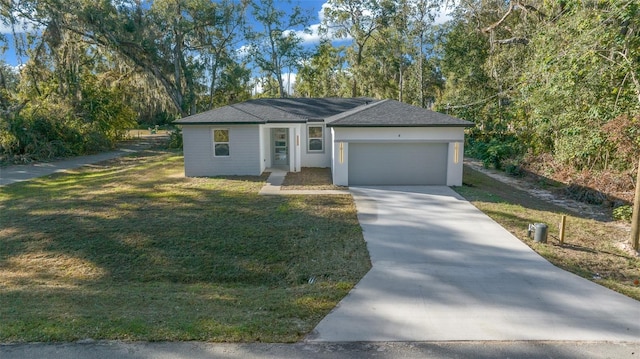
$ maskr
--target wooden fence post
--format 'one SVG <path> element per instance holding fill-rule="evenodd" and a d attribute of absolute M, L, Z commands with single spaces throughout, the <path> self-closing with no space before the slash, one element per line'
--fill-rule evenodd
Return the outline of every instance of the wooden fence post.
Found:
<path fill-rule="evenodd" d="M 640 232 L 640 161 L 639 159 L 638 172 L 636 182 L 633 212 L 632 219 L 631 237 L 631 241 L 633 248 L 637 251 L 639 250 Z"/>
<path fill-rule="evenodd" d="M 564 243 L 565 231 L 566 215 L 562 215 L 560 224 L 559 233 L 560 244 L 563 245 Z"/>

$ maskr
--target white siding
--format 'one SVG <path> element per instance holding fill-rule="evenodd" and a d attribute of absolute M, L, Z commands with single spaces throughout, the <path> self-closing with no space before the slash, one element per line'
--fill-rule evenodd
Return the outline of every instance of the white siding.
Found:
<path fill-rule="evenodd" d="M 464 145 L 464 140 L 453 142 L 449 142 L 448 158 L 447 167 L 447 186 L 462 186 L 463 178 L 463 167 Z M 456 150 L 456 144 L 458 148 Z"/>
<path fill-rule="evenodd" d="M 257 175 L 261 174 L 259 125 L 239 125 L 217 126 L 184 125 L 183 131 L 185 166 L 185 175 L 189 177 L 226 175 Z M 230 157 L 215 157 L 213 153 L 213 129 L 229 129 L 229 137 Z"/>
<path fill-rule="evenodd" d="M 349 181 L 348 175 L 349 171 L 349 143 L 369 143 L 373 142 L 388 143 L 401 143 L 405 142 L 424 143 L 448 143 L 446 185 L 451 186 L 462 186 L 464 128 L 458 127 L 397 127 L 377 128 L 357 127 L 351 128 L 337 127 L 331 129 L 333 140 L 333 151 L 332 162 L 333 182 L 337 185 L 348 185 Z M 457 153 L 457 163 L 455 156 L 455 149 L 456 143 L 458 148 Z"/>
<path fill-rule="evenodd" d="M 263 170 L 272 166 L 271 143 L 271 137 L 269 127 L 263 125 L 259 125 L 260 131 L 260 138 L 261 142 L 260 153 L 260 160 L 263 164 L 262 169 Z"/>
<path fill-rule="evenodd" d="M 362 141 L 366 142 L 377 141 L 409 141 L 409 140 L 442 142 L 459 141 L 464 141 L 464 129 L 460 127 L 374 127 L 376 128 L 360 127 L 347 128 L 341 127 L 335 127 L 336 141 Z"/>
<path fill-rule="evenodd" d="M 306 125 L 301 126 L 300 140 L 301 154 L 301 167 L 321 167 L 323 168 L 331 166 L 331 148 L 332 150 L 331 131 L 322 123 L 313 122 Z M 315 126 L 322 125 L 324 132 L 324 152 L 308 152 L 308 132 L 307 127 L 308 125 Z"/>

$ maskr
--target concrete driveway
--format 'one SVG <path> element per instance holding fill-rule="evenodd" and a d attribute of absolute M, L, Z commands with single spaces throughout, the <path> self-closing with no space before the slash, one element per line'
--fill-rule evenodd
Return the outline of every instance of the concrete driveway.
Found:
<path fill-rule="evenodd" d="M 640 342 L 640 302 L 636 301 L 553 266 L 488 217 L 447 187 L 374 187 L 370 188 L 352 188 L 360 220 L 371 256 L 373 267 L 334 311 L 321 321 L 307 341 L 333 342 L 338 341 L 501 341 L 524 340 L 549 341 L 613 341 Z"/>

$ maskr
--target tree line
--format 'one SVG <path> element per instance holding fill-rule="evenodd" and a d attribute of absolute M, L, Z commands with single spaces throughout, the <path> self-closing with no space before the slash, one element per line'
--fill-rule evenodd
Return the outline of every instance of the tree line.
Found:
<path fill-rule="evenodd" d="M 0 3 L 0 20 L 13 29 L 12 46 L 28 60 L 18 72 L 3 63 L 0 70 L 0 154 L 5 160 L 36 159 L 83 153 L 110 146 L 124 135 L 126 129 L 141 123 L 155 124 L 258 96 L 359 97 L 390 98 L 443 112 L 477 123 L 468 135 L 468 153 L 498 168 L 529 158 L 588 171 L 613 170 L 625 173 L 634 169 L 640 150 L 640 6 L 636 0 L 459 0 L 329 0 L 323 8 L 322 22 L 312 29 L 322 38 L 314 47 L 304 46 L 303 35 L 311 32 L 311 14 L 299 4 L 263 0 L 24 0 Z M 434 21 L 444 5 L 451 11 L 450 20 L 444 23 Z M 292 91 L 286 91 L 286 74 L 297 74 Z"/>

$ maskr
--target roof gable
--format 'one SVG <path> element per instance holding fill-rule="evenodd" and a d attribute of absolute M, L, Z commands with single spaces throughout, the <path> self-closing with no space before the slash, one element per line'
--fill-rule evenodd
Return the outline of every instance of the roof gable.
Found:
<path fill-rule="evenodd" d="M 327 126 L 332 127 L 471 127 L 475 125 L 471 122 L 460 119 L 444 114 L 430 110 L 410 105 L 393 100 L 382 100 L 338 114 L 326 119 Z"/>

